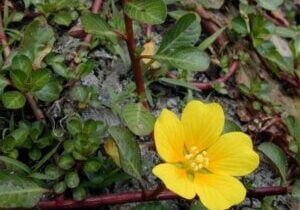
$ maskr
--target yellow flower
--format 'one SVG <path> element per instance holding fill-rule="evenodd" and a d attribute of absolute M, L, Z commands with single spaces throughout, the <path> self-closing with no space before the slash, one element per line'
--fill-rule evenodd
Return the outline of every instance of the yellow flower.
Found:
<path fill-rule="evenodd" d="M 154 134 L 156 148 L 160 156 L 166 163 L 159 164 L 153 168 L 153 173 L 163 181 L 168 189 L 188 200 L 194 198 L 197 193 L 201 201 L 208 209 L 226 209 L 243 201 L 246 195 L 246 190 L 243 184 L 234 176 L 243 176 L 248 174 L 258 167 L 259 161 L 259 156 L 253 149 L 251 138 L 247 135 L 241 132 L 232 132 L 221 135 L 224 125 L 224 113 L 222 108 L 218 103 L 205 104 L 199 101 L 193 100 L 187 104 L 180 119 L 171 111 L 164 109 L 155 123 Z"/>

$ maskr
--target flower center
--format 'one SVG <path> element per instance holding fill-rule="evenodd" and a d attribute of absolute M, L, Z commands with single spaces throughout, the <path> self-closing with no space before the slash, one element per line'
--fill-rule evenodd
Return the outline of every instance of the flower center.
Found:
<path fill-rule="evenodd" d="M 200 152 L 196 146 L 194 146 L 190 148 L 190 150 L 185 155 L 185 165 L 187 169 L 188 170 L 192 172 L 197 172 L 201 170 L 202 169 L 207 167 L 209 163 L 209 159 L 207 156 L 207 152 L 205 151 Z"/>

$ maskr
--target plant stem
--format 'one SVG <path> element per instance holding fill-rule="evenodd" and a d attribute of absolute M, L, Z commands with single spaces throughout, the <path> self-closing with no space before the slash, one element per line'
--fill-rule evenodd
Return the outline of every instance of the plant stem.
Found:
<path fill-rule="evenodd" d="M 221 27 L 214 22 L 212 16 L 210 12 L 204 9 L 201 5 L 197 4 L 195 11 L 202 19 L 201 23 L 202 23 L 204 27 L 210 34 L 214 34 L 215 32 L 219 31 Z M 227 36 L 223 33 L 216 39 L 217 46 L 218 45 L 222 50 L 229 41 Z"/>
<path fill-rule="evenodd" d="M 124 18 L 126 30 L 126 38 L 127 36 L 126 42 L 129 53 L 131 59 L 134 76 L 135 84 L 136 84 L 136 88 L 140 103 L 141 101 L 145 107 L 148 108 L 148 104 L 145 98 L 145 87 L 144 82 L 140 60 L 139 56 L 136 56 L 135 51 L 136 53 L 136 46 L 133 29 L 133 22 L 131 18 L 129 17 L 124 13 Z M 127 0 L 122 0 L 123 6 L 123 8 Z"/>
<path fill-rule="evenodd" d="M 43 209 L 66 208 L 84 208 L 93 207 L 93 208 L 101 206 L 127 203 L 147 201 L 160 200 L 164 200 L 181 199 L 178 195 L 168 190 L 165 190 L 161 192 L 154 197 L 152 196 L 155 190 L 149 190 L 144 193 L 141 191 L 125 193 L 107 195 L 90 197 L 83 201 L 66 200 L 59 202 L 55 200 L 45 201 L 40 201 L 38 205 L 39 208 Z M 287 194 L 292 192 L 292 187 L 279 187 L 266 187 L 254 189 L 247 192 L 247 197 L 253 197 L 258 198 L 266 196 L 275 195 Z M 150 196 L 144 196 L 145 193 Z"/>
<path fill-rule="evenodd" d="M 240 61 L 237 60 L 232 63 L 228 72 L 223 76 L 219 78 L 212 82 L 205 83 L 197 82 L 193 82 L 192 84 L 197 88 L 201 90 L 207 90 L 213 88 L 213 85 L 216 83 L 224 83 L 232 77 L 237 70 L 240 64 Z"/>
<path fill-rule="evenodd" d="M 33 96 L 30 92 L 29 92 L 25 94 L 27 101 L 29 104 L 37 120 L 45 122 L 45 116 L 43 112 L 39 107 L 36 101 Z M 8 45 L 7 46 L 7 42 L 8 44 L 6 36 L 4 32 L 2 20 L 2 15 L 0 11 L 0 29 L 1 39 L 1 43 L 4 47 L 4 56 L 6 60 L 9 56 L 11 51 Z"/>

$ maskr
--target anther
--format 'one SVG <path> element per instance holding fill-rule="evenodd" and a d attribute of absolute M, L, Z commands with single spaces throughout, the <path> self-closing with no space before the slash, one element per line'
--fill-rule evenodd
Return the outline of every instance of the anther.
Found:
<path fill-rule="evenodd" d="M 194 156 L 191 154 L 186 154 L 185 157 L 185 159 L 189 160 Z"/>

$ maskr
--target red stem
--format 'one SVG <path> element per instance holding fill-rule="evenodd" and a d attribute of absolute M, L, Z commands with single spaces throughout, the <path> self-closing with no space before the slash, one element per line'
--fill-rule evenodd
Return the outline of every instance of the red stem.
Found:
<path fill-rule="evenodd" d="M 201 90 L 207 90 L 213 88 L 213 85 L 216 83 L 225 83 L 228 79 L 232 77 L 237 70 L 240 64 L 240 61 L 237 60 L 232 63 L 228 72 L 223 76 L 219 78 L 212 82 L 205 83 L 195 82 L 192 83 L 195 87 Z"/>
<path fill-rule="evenodd" d="M 43 201 L 39 201 L 38 207 L 42 209 L 67 208 L 80 208 L 97 207 L 107 205 L 111 205 L 127 203 L 136 202 L 147 201 L 160 200 L 164 200 L 179 199 L 180 197 L 169 190 L 165 190 L 160 193 L 154 197 L 148 196 L 144 196 L 145 194 L 150 195 L 156 194 L 150 190 L 143 193 L 142 191 L 125 193 L 114 194 L 101 196 L 96 196 L 88 198 L 85 200 L 80 202 L 72 200 L 56 201 L 57 200 Z M 248 191 L 247 197 L 254 197 L 258 198 L 271 195 L 277 195 L 286 194 L 292 192 L 292 187 L 264 187 Z"/>
<path fill-rule="evenodd" d="M 126 30 L 126 35 L 127 37 L 126 42 L 129 53 L 131 59 L 134 76 L 135 83 L 136 85 L 136 89 L 139 99 L 144 105 L 147 109 L 148 105 L 148 104 L 145 98 L 145 89 L 143 76 L 139 56 L 136 56 L 136 46 L 133 29 L 133 23 L 132 19 L 125 14 L 124 13 L 124 18 Z M 125 5 L 126 1 L 127 0 L 122 0 L 123 5 Z"/>
<path fill-rule="evenodd" d="M 198 5 L 197 6 L 195 10 L 195 11 L 202 19 L 201 23 L 202 23 L 205 29 L 211 34 L 213 34 L 219 30 L 220 30 L 220 27 L 213 21 L 212 16 L 209 11 L 205 10 L 202 6 Z M 222 49 L 226 46 L 224 45 L 229 42 L 228 39 L 228 37 L 224 34 L 226 33 L 222 33 L 216 40 L 217 45 Z"/>

